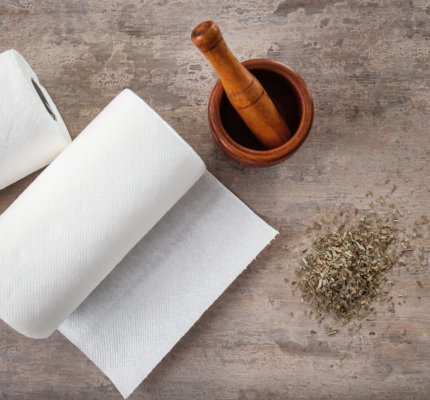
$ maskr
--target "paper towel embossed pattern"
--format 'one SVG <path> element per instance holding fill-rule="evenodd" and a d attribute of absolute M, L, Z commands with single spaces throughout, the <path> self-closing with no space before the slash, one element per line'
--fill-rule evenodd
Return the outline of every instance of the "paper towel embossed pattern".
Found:
<path fill-rule="evenodd" d="M 88 356 L 112 381 L 124 397 L 130 395 L 142 381 L 220 295 L 276 235 L 276 231 L 256 215 L 209 173 L 205 173 L 190 190 L 128 255 L 120 264 L 62 325 L 59 330 Z"/>

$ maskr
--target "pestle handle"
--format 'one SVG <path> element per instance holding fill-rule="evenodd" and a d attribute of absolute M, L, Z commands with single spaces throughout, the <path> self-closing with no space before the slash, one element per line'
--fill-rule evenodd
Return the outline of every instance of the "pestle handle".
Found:
<path fill-rule="evenodd" d="M 281 146 L 292 136 L 289 128 L 260 82 L 238 61 L 225 42 L 217 24 L 212 21 L 205 21 L 196 26 L 192 32 L 191 37 L 193 43 L 204 55 L 218 75 L 230 102 L 251 131 L 264 146 L 269 149 Z"/>

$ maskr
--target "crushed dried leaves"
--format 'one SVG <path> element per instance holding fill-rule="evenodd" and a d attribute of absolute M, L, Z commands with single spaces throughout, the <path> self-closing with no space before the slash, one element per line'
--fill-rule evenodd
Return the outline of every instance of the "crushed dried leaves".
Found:
<path fill-rule="evenodd" d="M 346 323 L 355 317 L 363 318 L 373 312 L 372 301 L 380 299 L 386 299 L 389 291 L 389 283 L 386 274 L 393 266 L 402 254 L 410 250 L 409 244 L 399 238 L 398 232 L 395 221 L 391 218 L 383 218 L 374 212 L 361 217 L 355 222 L 343 223 L 333 228 L 322 231 L 320 227 L 313 227 L 321 231 L 320 236 L 316 239 L 310 252 L 302 258 L 302 264 L 298 272 L 299 279 L 296 283 L 302 292 L 303 299 L 311 304 L 318 310 L 320 315 L 327 313 L 332 315 Z"/>

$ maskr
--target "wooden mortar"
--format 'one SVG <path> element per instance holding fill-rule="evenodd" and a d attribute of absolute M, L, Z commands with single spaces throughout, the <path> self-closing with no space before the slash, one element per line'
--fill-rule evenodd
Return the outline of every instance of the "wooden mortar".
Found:
<path fill-rule="evenodd" d="M 192 34 L 192 41 L 201 50 L 217 72 L 220 77 L 211 94 L 208 106 L 209 125 L 214 139 L 224 152 L 244 165 L 259 166 L 268 166 L 281 161 L 293 153 L 304 141 L 311 128 L 313 120 L 313 104 L 311 96 L 303 79 L 292 69 L 280 63 L 267 59 L 250 60 L 240 64 L 228 48 L 223 39 L 216 24 L 209 20 L 195 27 Z M 243 114 L 243 110 L 251 112 Z"/>

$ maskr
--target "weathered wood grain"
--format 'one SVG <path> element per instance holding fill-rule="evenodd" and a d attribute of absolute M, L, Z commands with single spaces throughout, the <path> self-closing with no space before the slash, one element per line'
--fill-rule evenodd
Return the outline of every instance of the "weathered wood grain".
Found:
<path fill-rule="evenodd" d="M 312 0 L 235 1 L 197 2 L 186 0 L 166 1 L 0 0 L 0 50 L 16 48 L 26 57 L 52 96 L 74 137 L 123 87 L 131 87 L 151 105 L 197 150 L 215 176 L 282 233 L 277 240 L 249 267 L 140 386 L 131 399 L 391 399 L 427 400 L 430 396 L 430 270 L 394 272 L 397 283 L 392 293 L 408 292 L 409 298 L 393 315 L 382 311 L 375 327 L 364 326 L 360 334 L 344 331 L 330 338 L 304 312 L 306 308 L 283 278 L 294 279 L 297 255 L 303 243 L 305 227 L 319 214 L 345 204 L 361 208 L 367 204 L 366 193 L 387 194 L 386 178 L 398 186 L 391 198 L 412 211 L 409 221 L 429 212 L 430 196 L 429 130 L 430 112 L 430 2 L 422 0 L 348 1 Z M 303 147 L 290 160 L 269 169 L 247 169 L 226 158 L 211 140 L 206 118 L 206 103 L 216 77 L 189 40 L 190 30 L 199 22 L 209 18 L 217 21 L 232 49 L 243 58 L 270 57 L 290 65 L 304 75 L 314 96 L 316 116 L 313 130 Z M 110 382 L 85 356 L 58 333 L 43 341 L 28 340 L 0 323 L 0 399 L 117 399 L 121 398 Z M 0 192 L 0 212 L 4 210 L 37 175 L 33 175 Z M 408 344 L 399 337 L 406 328 Z M 420 280 L 425 287 L 418 288 L 415 281 Z"/>

